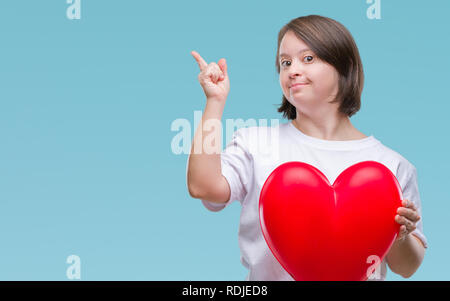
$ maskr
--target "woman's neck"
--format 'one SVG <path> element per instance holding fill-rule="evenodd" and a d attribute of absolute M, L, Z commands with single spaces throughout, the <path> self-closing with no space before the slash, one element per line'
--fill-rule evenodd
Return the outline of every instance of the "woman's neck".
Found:
<path fill-rule="evenodd" d="M 343 141 L 348 140 L 354 140 L 366 138 L 367 136 L 362 133 L 355 128 L 350 121 L 349 117 L 341 113 L 326 116 L 322 116 L 322 118 L 311 118 L 307 115 L 297 112 L 297 117 L 292 122 L 295 127 L 303 133 L 309 136 L 320 139 L 327 140 Z"/>

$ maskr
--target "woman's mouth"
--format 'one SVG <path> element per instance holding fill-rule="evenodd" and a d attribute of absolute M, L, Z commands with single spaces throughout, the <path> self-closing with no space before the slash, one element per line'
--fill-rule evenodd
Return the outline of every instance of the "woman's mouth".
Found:
<path fill-rule="evenodd" d="M 290 88 L 292 90 L 298 89 L 308 84 L 306 83 L 295 83 L 297 84 L 293 84 Z"/>

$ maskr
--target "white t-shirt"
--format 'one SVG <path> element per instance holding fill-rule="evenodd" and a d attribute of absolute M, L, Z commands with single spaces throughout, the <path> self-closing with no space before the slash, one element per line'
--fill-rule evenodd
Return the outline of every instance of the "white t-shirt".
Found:
<path fill-rule="evenodd" d="M 285 162 L 298 161 L 307 163 L 321 170 L 332 185 L 341 172 L 350 166 L 362 161 L 371 160 L 384 164 L 396 177 L 402 189 L 403 198 L 413 201 L 421 216 L 421 204 L 418 187 L 416 168 L 402 156 L 384 145 L 372 136 L 357 140 L 341 141 L 324 140 L 309 136 L 303 133 L 294 126 L 291 121 L 271 127 L 264 127 L 258 126 L 241 128 L 234 132 L 232 140 L 228 143 L 221 155 L 221 161 L 222 173 L 227 180 L 231 190 L 230 200 L 224 205 L 202 200 L 205 207 L 211 211 L 220 211 L 234 201 L 239 201 L 242 205 L 238 237 L 241 254 L 241 262 L 249 271 L 246 280 L 294 280 L 284 269 L 273 255 L 264 238 L 260 226 L 258 206 L 260 193 L 266 179 L 274 169 Z M 427 240 L 423 233 L 422 218 L 416 225 L 417 229 L 413 232 L 427 248 Z M 385 258 L 379 268 L 379 279 L 374 275 L 368 280 L 385 280 L 387 271 Z"/>

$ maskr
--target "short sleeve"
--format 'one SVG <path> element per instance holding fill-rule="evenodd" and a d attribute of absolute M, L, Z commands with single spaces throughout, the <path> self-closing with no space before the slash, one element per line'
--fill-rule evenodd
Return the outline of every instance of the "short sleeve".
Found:
<path fill-rule="evenodd" d="M 226 146 L 221 155 L 221 164 L 222 174 L 226 179 L 229 185 L 231 193 L 230 198 L 225 204 L 219 204 L 204 200 L 202 200 L 203 205 L 210 211 L 220 211 L 229 205 L 234 201 L 238 201 L 242 204 L 249 190 L 249 184 L 251 180 L 253 169 L 252 157 L 249 151 L 248 144 L 248 128 L 241 128 L 235 131 L 230 142 Z"/>
<path fill-rule="evenodd" d="M 425 248 L 429 247 L 428 246 L 427 240 L 424 234 L 423 229 L 423 217 L 422 212 L 421 201 L 418 187 L 417 172 L 416 168 L 412 164 L 407 174 L 406 179 L 407 179 L 405 183 L 402 191 L 403 199 L 406 199 L 412 201 L 416 207 L 419 214 L 421 218 L 416 225 L 416 229 L 411 233 L 421 240 Z"/>

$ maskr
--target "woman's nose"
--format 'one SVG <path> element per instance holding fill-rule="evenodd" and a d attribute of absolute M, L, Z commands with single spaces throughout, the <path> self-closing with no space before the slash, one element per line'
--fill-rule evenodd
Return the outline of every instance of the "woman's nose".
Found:
<path fill-rule="evenodd" d="M 301 64 L 295 60 L 293 60 L 289 69 L 289 77 L 293 77 L 298 76 L 303 74 L 303 68 L 302 64 Z"/>

